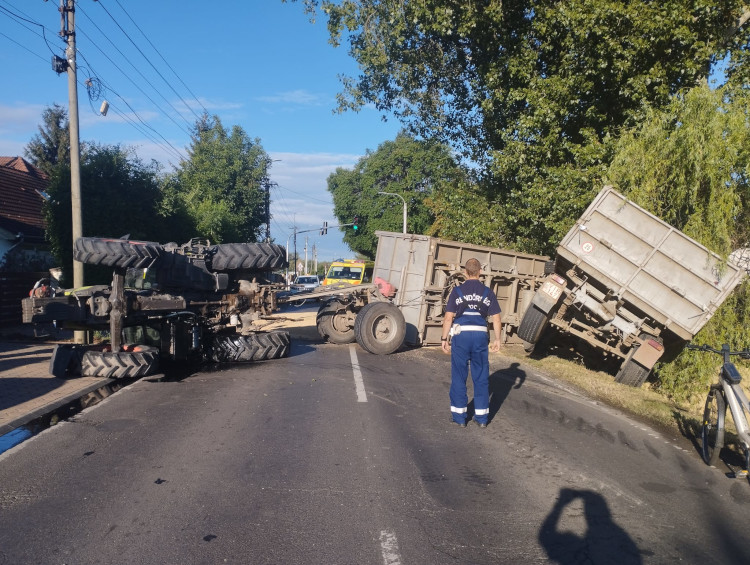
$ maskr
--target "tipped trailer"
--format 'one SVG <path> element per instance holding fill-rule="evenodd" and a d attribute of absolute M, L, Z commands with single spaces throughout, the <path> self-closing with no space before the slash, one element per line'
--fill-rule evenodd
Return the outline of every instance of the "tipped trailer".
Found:
<path fill-rule="evenodd" d="M 507 250 L 458 242 L 422 235 L 377 231 L 378 243 L 373 274 L 373 283 L 362 285 L 354 289 L 350 287 L 310 293 L 306 296 L 324 300 L 317 314 L 317 327 L 321 336 L 329 342 L 342 344 L 356 341 L 367 351 L 378 354 L 393 353 L 404 343 L 414 346 L 439 344 L 446 303 L 452 289 L 464 281 L 463 267 L 468 259 L 476 258 L 482 266 L 480 278 L 496 295 L 502 309 L 503 329 L 501 339 L 504 343 L 523 343 L 516 333 L 524 311 L 543 282 L 551 265 L 548 257 L 519 253 Z"/>
<path fill-rule="evenodd" d="M 535 294 L 521 321 L 518 332 L 530 352 L 547 328 L 577 337 L 605 354 L 622 360 L 615 381 L 632 386 L 641 386 L 658 360 L 673 358 L 704 326 L 741 281 L 746 271 L 731 261 L 724 261 L 721 257 L 607 186 L 599 193 L 558 246 L 553 270 Z"/>

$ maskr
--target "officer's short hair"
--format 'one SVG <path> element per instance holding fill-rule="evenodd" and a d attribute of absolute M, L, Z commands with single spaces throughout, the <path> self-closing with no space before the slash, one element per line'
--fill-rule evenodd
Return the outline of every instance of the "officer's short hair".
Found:
<path fill-rule="evenodd" d="M 472 259 L 467 260 L 465 264 L 465 268 L 467 275 L 473 277 L 478 276 L 481 270 L 481 265 L 479 261 L 475 258 L 470 258 Z"/>

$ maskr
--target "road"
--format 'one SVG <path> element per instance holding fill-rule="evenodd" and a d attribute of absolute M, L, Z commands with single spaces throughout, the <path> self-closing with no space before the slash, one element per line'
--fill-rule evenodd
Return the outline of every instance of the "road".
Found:
<path fill-rule="evenodd" d="M 750 563 L 747 513 L 750 509 L 750 486 L 703 464 L 691 444 L 667 437 L 575 393 L 501 355 L 493 356 L 491 426 L 459 428 L 448 424 L 449 359 L 434 348 L 403 351 L 387 357 L 371 356 L 358 347 L 297 341 L 287 359 L 194 374 L 172 382 L 140 381 L 0 456 L 0 563 L 85 564 L 103 563 L 367 564 L 406 565 L 537 563 Z"/>

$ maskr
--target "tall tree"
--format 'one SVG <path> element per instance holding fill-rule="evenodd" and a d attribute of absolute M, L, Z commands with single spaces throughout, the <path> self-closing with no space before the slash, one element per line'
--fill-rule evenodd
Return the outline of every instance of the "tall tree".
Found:
<path fill-rule="evenodd" d="M 270 159 L 262 147 L 259 139 L 250 139 L 241 127 L 234 125 L 230 132 L 225 129 L 217 116 L 210 117 L 204 114 L 194 127 L 188 160 L 181 162 L 176 174 L 165 184 L 170 200 L 179 199 L 181 208 L 188 214 L 199 235 L 215 242 L 250 242 L 258 240 L 265 220 L 265 201 L 264 184 Z"/>
<path fill-rule="evenodd" d="M 158 168 L 155 163 L 145 164 L 129 149 L 118 146 L 88 144 L 86 152 L 82 154 L 81 171 L 83 230 L 85 236 L 110 237 L 117 238 L 127 234 L 134 239 L 162 241 L 170 236 L 162 231 L 164 224 L 158 214 L 160 195 L 158 180 Z M 53 253 L 63 267 L 65 280 L 72 281 L 72 231 L 70 181 L 70 169 L 66 163 L 53 169 L 48 190 L 51 199 L 45 205 L 47 232 Z M 111 280 L 111 269 L 96 273 L 93 278 L 88 276 L 97 270 L 87 268 L 87 284 Z"/>
<path fill-rule="evenodd" d="M 524 2 L 501 0 L 408 0 L 332 1 L 302 0 L 309 10 L 322 5 L 333 44 L 348 42 L 350 54 L 360 65 L 358 78 L 345 78 L 338 109 L 359 109 L 368 103 L 385 112 L 392 112 L 419 136 L 446 141 L 482 168 L 491 179 L 493 198 L 502 204 L 504 229 L 516 248 L 538 252 L 549 252 L 599 187 L 613 152 L 613 143 L 622 128 L 636 126 L 649 106 L 664 107 L 675 93 L 704 81 L 716 60 L 731 52 L 731 75 L 741 77 L 748 38 L 744 0 L 729 0 L 719 3 L 708 0 L 564 0 L 531 0 Z"/>
<path fill-rule="evenodd" d="M 67 111 L 61 106 L 56 103 L 44 110 L 42 116 L 42 124 L 38 127 L 39 131 L 25 147 L 24 153 L 31 163 L 50 176 L 54 168 L 62 164 L 69 164 L 70 156 L 70 148 L 69 125 Z"/>
<path fill-rule="evenodd" d="M 339 168 L 328 177 L 328 189 L 333 196 L 335 214 L 341 224 L 351 223 L 356 216 L 359 220 L 359 229 L 344 228 L 344 241 L 353 251 L 374 259 L 377 243 L 376 230 L 401 232 L 403 228 L 403 198 L 407 208 L 407 229 L 410 233 L 423 234 L 428 232 L 435 219 L 435 214 L 426 204 L 427 198 L 445 187 L 456 185 L 465 178 L 465 173 L 458 165 L 446 146 L 417 140 L 405 133 L 400 133 L 395 140 L 382 143 L 375 152 L 369 152 L 359 160 L 352 170 Z M 389 192 L 402 197 L 378 194 L 378 192 Z"/>

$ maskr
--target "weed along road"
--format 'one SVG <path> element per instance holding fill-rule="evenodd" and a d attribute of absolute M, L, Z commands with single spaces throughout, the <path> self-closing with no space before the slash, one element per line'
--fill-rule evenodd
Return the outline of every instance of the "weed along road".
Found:
<path fill-rule="evenodd" d="M 289 358 L 201 373 L 166 382 L 137 381 L 101 403 L 0 455 L 0 563 L 365 564 L 670 563 L 749 563 L 750 485 L 704 465 L 690 442 L 669 438 L 574 393 L 500 355 L 492 355 L 490 426 L 460 428 L 449 424 L 449 359 L 435 347 L 404 351 L 388 356 L 373 356 L 355 346 L 295 340 Z"/>

